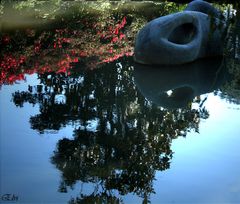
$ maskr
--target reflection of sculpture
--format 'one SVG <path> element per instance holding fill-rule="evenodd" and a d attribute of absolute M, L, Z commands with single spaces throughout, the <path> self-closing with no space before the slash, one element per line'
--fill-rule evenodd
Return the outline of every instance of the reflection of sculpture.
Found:
<path fill-rule="evenodd" d="M 144 64 L 159 64 L 164 65 L 177 64 L 181 64 L 193 61 L 199 58 L 210 56 L 222 55 L 223 46 L 221 38 L 222 38 L 224 28 L 224 24 L 220 19 L 220 12 L 212 6 L 209 3 L 197 0 L 189 4 L 185 11 L 161 17 L 150 22 L 138 33 L 135 45 L 135 61 Z"/>
<path fill-rule="evenodd" d="M 187 106 L 195 97 L 205 93 L 208 93 L 219 87 L 223 80 L 224 74 L 225 66 L 223 66 L 223 62 L 222 58 L 217 58 L 213 59 L 202 59 L 188 64 L 175 66 L 161 66 L 161 70 L 158 66 L 149 66 L 145 65 L 135 64 L 135 81 L 137 86 L 140 90 L 143 95 L 149 100 L 157 104 L 166 108 L 177 108 Z"/>

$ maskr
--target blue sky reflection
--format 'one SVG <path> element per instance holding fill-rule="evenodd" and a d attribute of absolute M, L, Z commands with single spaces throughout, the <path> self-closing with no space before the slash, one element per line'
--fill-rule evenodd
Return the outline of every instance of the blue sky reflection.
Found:
<path fill-rule="evenodd" d="M 170 169 L 164 172 L 158 172 L 156 176 L 156 196 L 153 196 L 153 203 L 158 203 L 156 201 L 182 203 L 238 203 L 240 199 L 240 156 L 239 152 L 240 146 L 239 128 L 240 124 L 239 115 L 240 111 L 238 106 L 227 102 L 214 95 L 212 93 L 207 96 L 208 97 L 205 103 L 206 109 L 209 110 L 210 116 L 207 120 L 203 120 L 200 124 L 199 133 L 191 132 L 188 134 L 186 138 L 180 137 L 172 142 L 172 150 L 175 152 L 172 161 Z"/>

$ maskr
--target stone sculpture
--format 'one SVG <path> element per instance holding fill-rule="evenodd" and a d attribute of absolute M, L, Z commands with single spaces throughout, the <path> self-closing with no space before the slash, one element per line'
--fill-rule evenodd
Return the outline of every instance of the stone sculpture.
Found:
<path fill-rule="evenodd" d="M 189 4 L 184 11 L 160 17 L 151 21 L 142 28 L 138 33 L 136 38 L 134 56 L 135 61 L 142 64 L 172 65 L 188 63 L 200 58 L 222 55 L 223 51 L 223 34 L 225 30 L 225 26 L 221 12 L 206 1 L 196 0 L 189 3 Z"/>

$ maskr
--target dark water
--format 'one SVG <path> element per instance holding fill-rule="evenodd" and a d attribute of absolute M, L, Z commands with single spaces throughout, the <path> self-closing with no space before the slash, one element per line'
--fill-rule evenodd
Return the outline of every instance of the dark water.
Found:
<path fill-rule="evenodd" d="M 239 38 L 238 17 L 234 28 L 229 30 L 227 53 L 224 58 L 216 58 L 202 59 L 186 65 L 167 67 L 154 67 L 135 64 L 131 56 L 133 27 L 137 25 L 131 17 L 119 15 L 113 22 L 106 17 L 111 25 L 85 25 L 82 16 L 77 25 L 83 25 L 79 31 L 71 24 L 64 25 L 70 30 L 53 27 L 52 29 L 37 31 L 31 28 L 14 32 L 7 31 L 1 35 L 1 43 L 4 47 L 1 52 L 0 109 L 0 194 L 2 203 L 124 203 L 128 204 L 143 203 L 240 203 L 240 139 L 239 134 L 240 120 L 240 93 Z M 169 12 L 180 7 L 174 6 Z M 144 20 L 138 16 L 135 20 Z"/>

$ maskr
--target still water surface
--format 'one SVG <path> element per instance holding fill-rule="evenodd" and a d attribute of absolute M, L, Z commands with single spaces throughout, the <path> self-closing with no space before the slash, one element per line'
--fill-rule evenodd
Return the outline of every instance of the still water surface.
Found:
<path fill-rule="evenodd" d="M 0 58 L 1 62 L 0 95 L 0 202 L 7 203 L 115 203 L 135 204 L 140 203 L 240 203 L 240 139 L 239 135 L 240 119 L 240 56 L 240 30 L 239 3 L 218 5 L 230 20 L 225 53 L 223 58 L 203 59 L 186 65 L 167 67 L 154 67 L 135 64 L 132 60 L 134 39 L 137 31 L 148 21 L 157 17 L 185 9 L 184 4 L 143 2 L 129 3 L 107 3 L 98 4 L 93 2 L 78 4 L 68 2 L 44 3 L 35 0 L 32 4 L 19 2 L 12 6 L 0 7 L 3 16 L 2 33 L 0 33 Z"/>
<path fill-rule="evenodd" d="M 168 68 L 159 69 L 148 67 L 140 67 L 132 63 L 132 59 L 127 58 L 111 63 L 106 67 L 90 71 L 79 71 L 74 77 L 61 74 L 40 74 L 26 75 L 25 81 L 20 81 L 13 85 L 2 85 L 0 93 L 1 123 L 1 194 L 15 194 L 18 198 L 18 203 L 91 203 L 95 202 L 104 203 L 140 203 L 147 200 L 153 203 L 240 203 L 240 153 L 239 121 L 240 106 L 229 102 L 216 91 L 219 84 L 226 78 L 224 74 L 218 74 L 218 79 L 213 65 L 210 70 L 207 65 L 212 63 L 219 65 L 218 60 L 203 60 L 179 69 L 171 68 L 171 73 L 173 77 L 166 82 L 165 77 L 169 75 Z M 198 77 L 186 75 L 190 68 L 196 73 Z M 180 90 L 181 97 L 176 96 Z M 154 73 L 147 74 L 149 70 Z"/>

